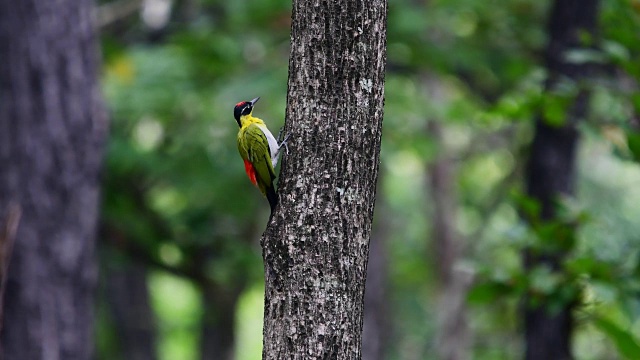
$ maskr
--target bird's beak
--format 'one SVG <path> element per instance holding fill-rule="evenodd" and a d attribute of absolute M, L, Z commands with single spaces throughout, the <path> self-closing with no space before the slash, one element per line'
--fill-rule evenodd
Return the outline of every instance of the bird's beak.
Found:
<path fill-rule="evenodd" d="M 259 97 L 258 97 L 254 98 L 254 99 L 250 101 L 251 106 L 254 106 L 255 103 L 259 101 L 258 100 L 261 98 Z"/>

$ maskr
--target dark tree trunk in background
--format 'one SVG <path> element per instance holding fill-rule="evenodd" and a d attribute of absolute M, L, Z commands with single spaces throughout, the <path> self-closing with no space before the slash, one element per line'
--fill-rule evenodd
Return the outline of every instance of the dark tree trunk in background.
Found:
<path fill-rule="evenodd" d="M 440 152 L 429 167 L 429 175 L 432 205 L 433 209 L 432 230 L 433 252 L 435 256 L 436 272 L 439 292 L 438 303 L 438 332 L 436 340 L 436 348 L 440 360 L 459 360 L 470 359 L 469 352 L 469 344 L 470 338 L 467 318 L 466 295 L 472 280 L 471 272 L 455 267 L 462 257 L 463 249 L 462 239 L 456 228 L 456 179 L 454 173 L 454 164 L 444 144 L 441 124 L 433 120 L 429 124 L 429 133 L 439 145 Z"/>
<path fill-rule="evenodd" d="M 204 313 L 202 317 L 200 339 L 200 355 L 202 360 L 235 360 L 236 330 L 236 315 L 238 302 L 247 285 L 247 279 L 251 278 L 244 264 L 237 263 L 233 265 L 233 276 L 222 281 L 207 278 L 207 270 L 213 262 L 224 261 L 225 252 L 217 250 L 214 245 L 208 249 L 202 249 L 200 254 L 195 257 L 195 262 L 202 273 L 202 279 L 199 283 L 203 300 Z M 251 242 L 255 242 L 259 237 L 258 220 L 246 223 L 241 235 L 237 240 L 246 241 L 248 246 L 252 246 Z M 219 239 L 211 243 L 215 244 L 225 240 Z"/>
<path fill-rule="evenodd" d="M 286 130 L 291 136 L 289 144 L 290 154 L 285 157 L 281 174 L 279 194 L 281 203 L 263 237 L 263 250 L 266 286 L 263 359 L 359 359 L 361 355 L 361 335 L 363 320 L 363 300 L 369 244 L 378 171 L 383 105 L 387 4 L 385 0 L 340 0 L 336 1 L 294 0 L 293 5 Z"/>
<path fill-rule="evenodd" d="M 571 106 L 567 110 L 565 123 L 561 126 L 550 125 L 543 117 L 538 118 L 527 171 L 527 191 L 529 196 L 539 201 L 541 206 L 540 221 L 558 221 L 556 205 L 562 196 L 572 196 L 575 191 L 575 170 L 576 150 L 579 137 L 577 123 L 586 115 L 589 97 L 585 90 L 580 90 Z M 556 0 L 551 10 L 549 25 L 549 41 L 546 51 L 546 66 L 549 72 L 547 87 L 551 92 L 562 78 L 567 78 L 577 82 L 588 77 L 592 69 L 592 65 L 567 62 L 565 56 L 568 50 L 586 46 L 579 41 L 586 33 L 595 37 L 599 0 Z M 534 307 L 529 303 L 525 304 L 525 341 L 527 360 L 571 359 L 571 339 L 574 328 L 572 312 L 575 304 L 570 301 L 558 311 L 551 312 L 544 304 Z M 528 269 L 538 266 L 546 266 L 554 270 L 559 270 L 564 257 L 571 244 L 561 244 L 557 243 L 554 250 L 525 254 L 525 264 Z M 554 242 L 571 241 L 568 239 L 556 238 Z"/>
<path fill-rule="evenodd" d="M 91 359 L 93 351 L 93 296 L 96 279 L 95 239 L 99 193 L 99 173 L 107 124 L 100 97 L 97 79 L 99 64 L 91 1 L 85 0 L 24 0 L 20 1 L 0 0 L 0 219 L 6 218 L 10 202 L 21 208 L 21 216 L 10 261 L 3 308 L 4 318 L 1 340 L 3 358 L 9 360 L 50 359 Z"/>
<path fill-rule="evenodd" d="M 242 284 L 239 286 L 233 285 L 221 286 L 205 285 L 202 290 L 205 307 L 201 332 L 201 360 L 234 360 L 235 332 L 235 319 L 237 302 L 246 285 Z"/>
<path fill-rule="evenodd" d="M 124 262 L 117 264 L 110 264 L 106 270 L 106 296 L 111 316 L 119 341 L 121 358 L 128 360 L 151 360 L 156 359 L 156 328 L 154 314 L 151 304 L 147 280 L 147 270 L 144 266 L 137 263 Z"/>
<path fill-rule="evenodd" d="M 379 196 L 376 202 L 376 221 L 374 222 L 370 241 L 369 258 L 367 266 L 367 274 L 364 301 L 364 312 L 362 356 L 363 360 L 383 360 L 393 331 L 390 327 L 388 316 L 387 280 L 388 276 L 388 253 L 386 248 L 390 230 L 390 214 L 383 196 Z"/>

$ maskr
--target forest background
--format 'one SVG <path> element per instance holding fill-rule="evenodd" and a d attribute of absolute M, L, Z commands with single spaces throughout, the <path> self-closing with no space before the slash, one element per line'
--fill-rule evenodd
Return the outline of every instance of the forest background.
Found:
<path fill-rule="evenodd" d="M 544 91 L 547 74 L 544 57 L 552 1 L 513 0 L 480 2 L 468 0 L 434 1 L 393 0 L 389 1 L 386 95 L 381 167 L 367 291 L 365 322 L 365 359 L 435 359 L 449 335 L 473 359 L 517 359 L 523 353 L 521 297 L 530 290 L 552 298 L 570 277 L 578 283 L 584 294 L 575 316 L 574 353 L 577 359 L 616 359 L 638 348 L 640 307 L 638 280 L 640 233 L 639 96 L 640 2 L 627 0 L 605 0 L 598 9 L 597 39 L 584 36 L 585 47 L 565 53 L 570 64 L 597 63 L 603 70 L 581 82 L 568 80 L 550 94 Z M 258 242 L 268 216 L 268 206 L 247 180 L 234 144 L 237 127 L 230 111 L 236 102 L 262 96 L 255 111 L 276 132 L 284 121 L 291 7 L 290 1 L 104 1 L 99 8 L 104 58 L 103 87 L 112 123 L 107 154 L 100 242 L 101 288 L 98 334 L 100 359 L 130 358 L 128 351 L 155 353 L 160 359 L 195 359 L 223 351 L 241 359 L 258 359 L 261 347 L 263 294 L 262 261 Z M 582 86 L 592 92 L 587 114 L 579 126 L 581 140 L 577 155 L 576 196 L 562 200 L 563 217 L 577 224 L 577 238 L 564 273 L 524 270 L 520 253 L 540 236 L 520 219 L 521 209 L 536 205 L 525 194 L 526 164 L 534 132 L 534 118 L 541 112 L 561 126 L 570 100 Z M 452 289 L 442 282 L 447 267 L 453 269 L 458 286 Z M 446 329 L 451 320 L 462 322 L 457 329 Z M 445 247 L 453 248 L 452 255 L 442 256 Z"/>
<path fill-rule="evenodd" d="M 577 34 L 578 41 L 558 50 L 552 46 L 558 25 L 584 15 L 579 1 L 389 0 L 385 104 L 380 169 L 366 289 L 363 359 L 520 359 L 526 350 L 524 334 L 532 323 L 523 318 L 524 311 L 541 305 L 552 313 L 571 312 L 576 325 L 564 330 L 576 359 L 637 359 L 640 349 L 640 0 L 593 0 L 596 22 Z M 95 326 L 97 359 L 257 359 L 261 355 L 264 284 L 260 239 L 269 215 L 267 203 L 247 180 L 236 146 L 237 125 L 231 111 L 237 102 L 261 96 L 254 112 L 276 133 L 285 121 L 292 2 L 285 0 L 100 0 L 96 11 L 102 54 L 101 85 L 110 125 L 102 174 L 102 196 L 98 235 L 99 281 Z M 550 179 L 530 169 L 541 127 L 548 131 L 577 128 L 576 166 L 559 167 Z M 547 205 L 534 199 L 536 183 L 560 181 L 571 180 L 564 195 L 553 199 L 552 216 L 544 216 Z M 555 4 L 572 4 L 574 10 L 550 21 Z M 562 254 L 549 262 L 541 261 L 549 254 Z"/>

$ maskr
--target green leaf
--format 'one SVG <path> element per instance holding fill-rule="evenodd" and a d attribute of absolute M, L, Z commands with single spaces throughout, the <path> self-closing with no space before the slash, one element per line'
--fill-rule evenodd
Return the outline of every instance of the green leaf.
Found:
<path fill-rule="evenodd" d="M 640 93 L 635 93 L 630 95 L 631 101 L 636 112 L 640 112 Z"/>
<path fill-rule="evenodd" d="M 639 162 L 640 162 L 640 132 L 633 131 L 629 131 L 628 133 L 627 131 L 627 143 L 630 151 L 632 155 L 634 161 Z"/>
<path fill-rule="evenodd" d="M 560 127 L 564 125 L 566 121 L 567 111 L 569 107 L 572 97 L 564 94 L 559 94 L 551 93 L 545 95 L 542 102 L 544 119 L 545 123 L 551 126 Z"/>
<path fill-rule="evenodd" d="M 593 320 L 595 326 L 612 340 L 619 353 L 628 359 L 637 359 L 640 352 L 640 345 L 629 331 L 623 329 L 618 325 L 611 321 L 600 317 L 598 317 Z"/>
<path fill-rule="evenodd" d="M 530 289 L 536 293 L 548 295 L 552 294 L 557 291 L 559 287 L 563 282 L 563 276 L 560 274 L 551 270 L 548 266 L 537 266 L 529 272 L 528 277 L 529 275 Z"/>
<path fill-rule="evenodd" d="M 536 199 L 527 195 L 523 192 L 515 190 L 511 192 L 511 196 L 513 200 L 518 206 L 523 213 L 528 217 L 530 221 L 539 219 L 540 214 L 541 210 L 541 206 L 540 202 Z"/>
<path fill-rule="evenodd" d="M 480 305 L 484 305 L 490 303 L 507 294 L 510 292 L 510 287 L 503 283 L 492 281 L 481 283 L 474 286 L 469 292 L 467 298 L 468 302 L 472 304 Z"/>
<path fill-rule="evenodd" d="M 605 40 L 602 44 L 602 49 L 611 59 L 619 61 L 626 61 L 630 60 L 630 55 L 629 50 L 623 45 L 618 42 L 609 40 Z"/>
<path fill-rule="evenodd" d="M 575 258 L 566 260 L 565 267 L 567 271 L 575 276 L 585 275 L 592 279 L 596 279 L 602 282 L 609 282 L 613 281 L 612 276 L 612 271 L 613 265 L 590 256 L 582 256 Z"/>

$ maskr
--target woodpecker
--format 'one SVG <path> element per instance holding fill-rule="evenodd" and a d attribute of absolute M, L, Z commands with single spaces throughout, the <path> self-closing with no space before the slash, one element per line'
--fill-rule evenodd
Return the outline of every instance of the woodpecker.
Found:
<path fill-rule="evenodd" d="M 262 119 L 252 116 L 253 107 L 260 98 L 258 97 L 250 101 L 243 101 L 236 104 L 234 108 L 234 116 L 240 129 L 237 135 L 237 143 L 239 152 L 244 162 L 246 172 L 251 182 L 256 186 L 267 199 L 270 205 L 272 216 L 278 201 L 278 197 L 274 185 L 274 181 L 276 177 L 275 170 L 278 161 L 280 150 L 283 145 L 288 150 L 286 144 L 287 136 L 279 144 Z"/>

